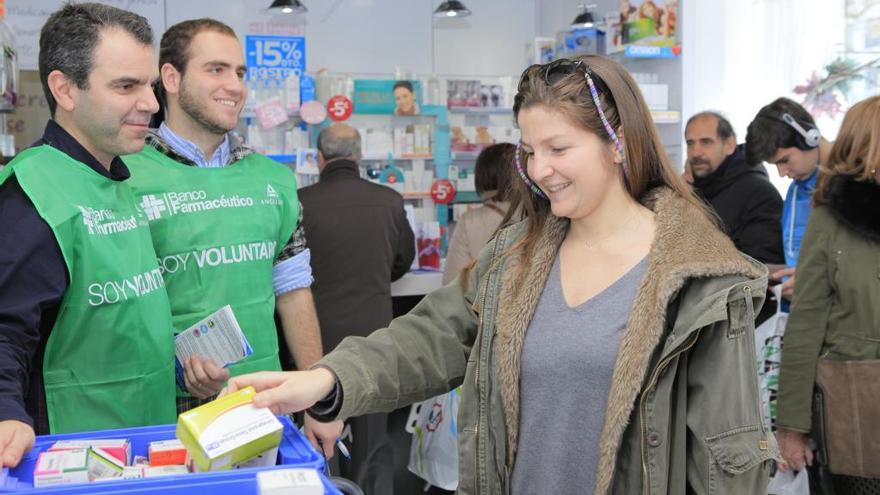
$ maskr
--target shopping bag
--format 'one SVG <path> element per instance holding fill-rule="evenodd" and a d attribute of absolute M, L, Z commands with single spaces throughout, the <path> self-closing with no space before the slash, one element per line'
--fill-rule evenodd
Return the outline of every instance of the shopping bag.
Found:
<path fill-rule="evenodd" d="M 448 393 L 413 405 L 410 426 L 413 434 L 408 467 L 410 471 L 417 475 L 432 485 L 447 490 L 455 490 L 458 483 L 457 415 L 459 404 L 459 390 L 455 389 Z"/>
<path fill-rule="evenodd" d="M 775 427 L 776 413 L 776 406 L 784 331 L 787 323 L 788 313 L 782 312 L 781 284 L 772 287 L 777 303 L 777 312 L 755 329 L 756 355 L 758 371 L 759 392 L 761 396 L 762 411 L 766 425 Z"/>
<path fill-rule="evenodd" d="M 771 479 L 767 489 L 769 495 L 809 495 L 810 493 L 808 473 L 806 469 L 803 469 L 796 473 L 791 470 L 784 472 L 778 471 Z"/>

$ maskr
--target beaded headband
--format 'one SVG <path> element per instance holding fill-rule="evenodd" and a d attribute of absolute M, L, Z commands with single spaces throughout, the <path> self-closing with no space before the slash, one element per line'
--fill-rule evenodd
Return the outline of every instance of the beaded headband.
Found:
<path fill-rule="evenodd" d="M 548 86 L 552 84 L 549 80 L 550 73 L 555 69 L 563 67 L 572 67 L 565 75 L 572 73 L 580 67 L 584 69 L 584 76 L 592 98 L 604 127 L 622 158 L 621 168 L 625 182 L 629 182 L 624 148 L 617 134 L 606 118 L 599 99 L 599 93 L 591 75 L 591 69 L 581 60 L 572 61 L 567 59 L 561 59 L 546 65 L 544 71 L 544 81 Z M 518 174 L 530 189 L 541 198 L 547 198 L 537 185 L 529 179 L 521 159 L 522 142 L 518 140 L 517 144 L 515 161 Z M 529 69 L 523 75 L 523 80 L 527 75 Z"/>

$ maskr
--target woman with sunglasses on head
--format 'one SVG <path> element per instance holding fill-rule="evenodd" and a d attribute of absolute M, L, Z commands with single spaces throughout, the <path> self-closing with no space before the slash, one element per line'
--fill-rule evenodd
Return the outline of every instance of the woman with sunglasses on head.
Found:
<path fill-rule="evenodd" d="M 604 494 L 765 493 L 771 460 L 778 456 L 773 436 L 763 423 L 758 395 L 753 321 L 766 289 L 766 269 L 738 252 L 671 166 L 637 85 L 621 65 L 598 56 L 587 56 L 528 68 L 519 83 L 513 111 L 521 132 L 510 212 L 521 212 L 524 219 L 498 231 L 471 268 L 455 282 L 428 295 L 414 310 L 364 339 L 348 338 L 312 370 L 298 373 L 264 373 L 230 379 L 231 391 L 252 384 L 262 391 L 254 402 L 279 412 L 306 409 L 319 419 L 328 420 L 401 407 L 462 385 L 459 415 L 459 494 Z"/>

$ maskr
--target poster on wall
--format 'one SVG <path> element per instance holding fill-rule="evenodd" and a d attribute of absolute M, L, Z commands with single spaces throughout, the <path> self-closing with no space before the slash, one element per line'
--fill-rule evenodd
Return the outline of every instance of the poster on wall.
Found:
<path fill-rule="evenodd" d="M 354 109 L 356 113 L 375 114 L 390 114 L 403 116 L 410 115 L 418 115 L 420 111 L 419 106 L 422 99 L 422 89 L 419 81 L 401 80 L 354 80 Z"/>
<path fill-rule="evenodd" d="M 245 48 L 246 64 L 248 68 L 248 80 L 285 79 L 292 74 L 302 77 L 306 70 L 306 44 L 305 37 L 297 36 L 249 35 L 245 36 Z"/>
<path fill-rule="evenodd" d="M 645 52 L 667 53 L 671 56 L 678 55 L 672 51 L 676 46 L 675 36 L 676 32 L 678 7 L 678 0 L 620 0 L 618 11 L 607 13 L 606 20 L 609 30 L 606 41 L 608 53 L 626 51 L 628 56 L 636 56 L 640 53 Z M 654 47 L 653 49 L 641 47 Z"/>
<path fill-rule="evenodd" d="M 20 70 L 38 70 L 39 37 L 41 28 L 52 13 L 59 9 L 66 2 L 63 0 L 5 0 L 5 21 L 15 32 L 19 66 Z M 130 0 L 103 0 L 101 3 L 132 11 L 145 17 L 154 31 L 158 35 L 165 31 L 165 0 L 139 0 L 135 2 Z"/>

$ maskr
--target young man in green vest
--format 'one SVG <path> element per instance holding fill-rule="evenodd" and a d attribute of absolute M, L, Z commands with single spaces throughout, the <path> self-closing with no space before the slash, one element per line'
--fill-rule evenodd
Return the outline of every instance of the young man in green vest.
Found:
<path fill-rule="evenodd" d="M 217 393 L 230 375 L 280 368 L 278 336 L 273 315 L 278 311 L 284 336 L 298 369 L 307 369 L 322 356 L 320 334 L 310 288 L 312 276 L 300 220 L 301 213 L 292 170 L 244 147 L 232 132 L 247 96 L 243 48 L 231 27 L 212 19 L 195 19 L 171 26 L 163 36 L 160 45 L 160 98 L 165 105 L 165 122 L 147 137 L 147 146 L 139 154 L 124 157 L 132 172 L 132 185 L 149 223 L 171 303 L 174 328 L 183 329 L 229 303 L 254 353 L 226 370 L 198 357 L 192 358 L 184 379 L 193 397 L 179 396 L 178 410 L 188 409 Z M 306 419 L 306 434 L 330 456 L 341 425 L 329 426 Z"/>
<path fill-rule="evenodd" d="M 35 434 L 75 432 L 175 422 L 174 347 L 169 303 L 145 216 L 136 209 L 135 198 L 126 180 L 130 173 L 118 156 L 142 149 L 151 114 L 159 108 L 150 86 L 157 76 L 153 34 L 145 18 L 127 11 L 94 3 L 67 4 L 47 19 L 40 36 L 39 73 L 52 116 L 41 139 L 0 171 L 0 357 L 0 456 L 3 466 L 15 466 L 33 443 Z"/>

